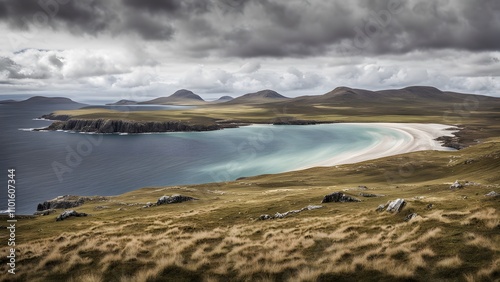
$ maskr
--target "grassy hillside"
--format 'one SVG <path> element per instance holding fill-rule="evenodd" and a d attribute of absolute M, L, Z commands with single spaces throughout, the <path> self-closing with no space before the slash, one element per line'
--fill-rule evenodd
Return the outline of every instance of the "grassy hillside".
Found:
<path fill-rule="evenodd" d="M 458 151 L 435 152 L 423 151 L 354 164 L 246 178 L 231 182 L 185 186 L 145 188 L 101 201 L 90 201 L 75 209 L 91 215 L 55 222 L 56 214 L 29 219 L 18 221 L 18 275 L 6 276 L 6 256 L 1 259 L 2 279 L 10 281 L 339 281 L 494 281 L 500 279 L 500 197 L 484 196 L 491 191 L 500 192 L 500 138 L 491 138 L 486 142 Z M 155 202 L 161 195 L 180 194 L 195 197 L 196 201 L 142 208 L 148 202 Z M 338 190 L 362 200 L 356 203 L 320 203 L 323 196 Z M 403 198 L 409 203 L 400 213 L 376 212 L 377 206 L 397 198 Z M 323 205 L 320 209 L 305 211 L 284 218 L 263 221 L 258 219 L 261 214 L 274 214 L 302 208 L 309 205 Z M 448 188 L 456 179 L 467 185 L 461 190 Z M 361 197 L 360 192 L 384 195 L 380 197 Z M 418 216 L 407 222 L 404 218 L 412 212 Z M 7 236 L 3 232 L 0 240 L 5 241 Z"/>

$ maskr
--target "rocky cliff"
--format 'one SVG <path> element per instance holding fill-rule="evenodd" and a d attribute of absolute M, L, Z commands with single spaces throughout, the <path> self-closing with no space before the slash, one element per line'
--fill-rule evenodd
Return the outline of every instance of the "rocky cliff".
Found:
<path fill-rule="evenodd" d="M 139 121 L 119 120 L 97 119 L 70 119 L 66 121 L 59 121 L 55 122 L 48 127 L 41 130 L 67 130 L 81 132 L 110 133 L 140 133 L 163 132 L 195 131 L 209 131 L 222 129 L 222 126 L 215 124 L 210 124 L 206 125 L 202 124 L 194 124 L 178 121 L 167 121 L 163 122 L 153 121 Z"/>

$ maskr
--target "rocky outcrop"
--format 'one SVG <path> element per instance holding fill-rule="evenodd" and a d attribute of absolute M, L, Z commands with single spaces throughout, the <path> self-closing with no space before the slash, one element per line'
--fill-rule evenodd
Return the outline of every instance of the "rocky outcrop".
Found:
<path fill-rule="evenodd" d="M 67 210 L 62 213 L 56 218 L 56 221 L 61 221 L 70 217 L 81 217 L 86 216 L 89 214 L 83 213 L 79 213 L 73 210 Z"/>
<path fill-rule="evenodd" d="M 156 205 L 169 204 L 185 202 L 186 201 L 197 200 L 197 199 L 192 197 L 175 194 L 176 195 L 168 196 L 163 196 L 158 199 Z"/>
<path fill-rule="evenodd" d="M 324 197 L 321 203 L 336 202 L 360 202 L 360 200 L 353 197 L 345 194 L 341 192 L 334 192 L 334 193 L 327 195 Z"/>
<path fill-rule="evenodd" d="M 87 120 L 83 119 L 70 119 L 66 121 L 55 122 L 48 127 L 40 130 L 64 130 L 80 132 L 107 133 L 140 133 L 163 132 L 199 131 L 207 131 L 218 130 L 222 128 L 222 126 L 215 124 L 201 125 L 203 124 L 194 124 L 178 121 L 167 121 L 163 122 L 155 121 L 141 121 L 119 120 L 97 119 L 91 119 Z"/>
<path fill-rule="evenodd" d="M 83 204 L 88 201 L 107 201 L 109 198 L 102 196 L 84 197 L 72 195 L 62 195 L 64 196 L 59 196 L 51 200 L 45 201 L 37 205 L 37 212 L 49 210 L 54 209 L 69 209 L 77 207 Z"/>
<path fill-rule="evenodd" d="M 85 198 L 83 197 L 74 196 L 68 195 L 64 195 L 66 196 L 60 196 L 54 199 L 47 201 L 38 204 L 37 209 L 37 211 L 43 211 L 53 209 L 67 209 L 77 207 L 81 205 L 85 202 Z"/>
<path fill-rule="evenodd" d="M 70 119 L 71 117 L 68 115 L 57 115 L 53 113 L 49 113 L 51 114 L 44 115 L 39 118 L 43 119 L 52 120 L 62 121 L 66 121 Z"/>
<path fill-rule="evenodd" d="M 322 208 L 322 206 L 314 205 L 310 205 L 308 206 L 303 208 L 299 210 L 294 210 L 288 211 L 284 213 L 280 213 L 278 212 L 274 215 L 264 214 L 259 217 L 260 220 L 267 220 L 271 219 L 284 218 L 292 214 L 300 213 L 300 212 L 308 210 L 313 210 L 317 209 Z"/>

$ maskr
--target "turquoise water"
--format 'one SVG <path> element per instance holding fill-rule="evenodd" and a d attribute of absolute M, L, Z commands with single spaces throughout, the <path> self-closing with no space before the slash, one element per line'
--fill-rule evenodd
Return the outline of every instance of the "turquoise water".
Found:
<path fill-rule="evenodd" d="M 393 136 L 393 142 L 403 142 L 409 137 L 399 131 L 365 125 L 334 124 L 291 126 L 256 125 L 219 131 L 129 135 L 96 135 L 62 132 L 35 132 L 18 130 L 22 128 L 46 127 L 51 122 L 31 120 L 54 110 L 50 108 L 31 108 L 0 105 L 0 126 L 3 133 L 0 137 L 2 148 L 0 152 L 0 166 L 4 172 L 15 167 L 17 174 L 17 212 L 26 214 L 34 212 L 37 203 L 62 195 L 115 195 L 143 187 L 206 183 L 233 180 L 239 177 L 283 172 L 310 166 L 364 149 L 378 142 L 385 136 Z M 0 209 L 5 209 L 7 204 L 7 193 L 0 193 Z M 7 173 L 3 173 L 0 180 L 6 183 Z"/>

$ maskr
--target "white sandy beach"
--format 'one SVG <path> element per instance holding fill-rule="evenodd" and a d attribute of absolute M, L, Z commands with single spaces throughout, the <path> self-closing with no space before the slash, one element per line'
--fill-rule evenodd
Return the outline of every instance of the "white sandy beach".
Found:
<path fill-rule="evenodd" d="M 441 136 L 452 136 L 453 130 L 446 130 L 454 126 L 438 124 L 402 123 L 348 123 L 351 125 L 369 125 L 375 127 L 381 127 L 396 130 L 407 136 L 406 140 L 402 140 L 392 136 L 381 136 L 378 142 L 355 153 L 350 152 L 338 155 L 333 158 L 305 167 L 299 169 L 321 166 L 329 166 L 354 163 L 374 159 L 416 151 L 431 150 L 447 151 L 455 149 L 442 146 L 441 142 L 433 140 Z"/>

